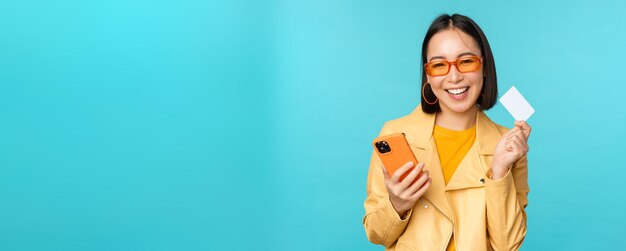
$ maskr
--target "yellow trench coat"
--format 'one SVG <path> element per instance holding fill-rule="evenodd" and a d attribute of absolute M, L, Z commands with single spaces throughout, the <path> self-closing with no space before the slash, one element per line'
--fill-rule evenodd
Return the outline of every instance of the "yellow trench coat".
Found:
<path fill-rule="evenodd" d="M 372 153 L 367 183 L 367 197 L 364 204 L 366 213 L 363 222 L 368 239 L 373 243 L 385 246 L 387 250 L 445 250 L 453 233 L 457 251 L 472 250 L 516 250 L 520 248 L 526 233 L 526 214 L 524 209 L 528 203 L 527 161 L 526 156 L 516 162 L 506 176 L 497 180 L 490 179 L 492 157 L 497 143 L 501 137 L 508 129 L 494 123 L 481 111 L 477 112 L 475 142 L 459 165 L 449 183 L 445 185 L 437 151 L 432 135 L 436 115 L 424 113 L 419 105 L 411 114 L 385 123 L 379 135 L 404 132 L 409 143 L 418 161 L 425 163 L 425 169 L 430 170 L 431 186 L 402 220 L 392 207 L 384 182 L 381 162 L 376 153 Z"/>

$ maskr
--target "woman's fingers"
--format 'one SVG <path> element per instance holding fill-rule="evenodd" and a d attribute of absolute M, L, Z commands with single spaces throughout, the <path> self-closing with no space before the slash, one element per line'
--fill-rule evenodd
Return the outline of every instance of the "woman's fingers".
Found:
<path fill-rule="evenodd" d="M 521 138 L 525 140 L 527 140 L 530 135 L 531 130 L 532 130 L 530 126 L 524 121 L 516 121 L 514 127 L 502 136 L 509 140 L 513 135 L 516 135 Z"/>
<path fill-rule="evenodd" d="M 505 146 L 507 151 L 509 151 L 509 152 L 514 150 L 514 145 L 513 143 L 516 138 L 518 138 L 518 136 L 514 134 L 512 135 L 511 135 L 506 139 Z"/>
<path fill-rule="evenodd" d="M 510 131 L 514 131 L 507 137 L 507 139 L 511 139 L 514 136 L 516 136 L 522 139 L 526 140 L 527 137 L 526 136 L 523 132 L 522 130 L 517 127 L 513 130 Z"/>
<path fill-rule="evenodd" d="M 400 183 L 398 186 L 399 189 L 404 190 L 411 186 L 415 180 L 417 176 L 421 173 L 424 166 L 424 164 L 423 163 L 419 163 Z"/>
<path fill-rule="evenodd" d="M 407 162 L 407 163 L 394 172 L 393 176 L 391 178 L 392 183 L 394 183 L 395 184 L 400 182 L 400 178 L 409 170 L 413 167 L 414 164 L 411 162 Z"/>
<path fill-rule="evenodd" d="M 412 195 L 411 199 L 413 200 L 417 200 L 418 199 L 425 194 L 425 193 L 429 188 L 432 182 L 432 179 L 429 178 L 426 183 L 422 186 L 421 187 L 416 193 Z"/>
<path fill-rule="evenodd" d="M 528 149 L 528 145 L 527 145 L 526 141 L 523 140 L 517 137 L 516 136 L 513 140 L 515 147 L 516 148 L 520 150 L 525 153 Z"/>
<path fill-rule="evenodd" d="M 528 148 L 526 142 L 516 136 L 514 136 L 509 140 L 507 142 L 507 150 L 515 155 L 520 157 L 526 154 Z"/>
<path fill-rule="evenodd" d="M 411 196 L 417 192 L 429 179 L 429 170 L 423 171 L 420 177 L 406 189 L 405 193 L 407 196 Z"/>
<path fill-rule="evenodd" d="M 532 128 L 525 122 L 527 121 L 517 121 L 514 123 L 517 128 L 521 128 L 520 129 L 524 134 L 525 138 L 528 139 L 530 135 Z"/>

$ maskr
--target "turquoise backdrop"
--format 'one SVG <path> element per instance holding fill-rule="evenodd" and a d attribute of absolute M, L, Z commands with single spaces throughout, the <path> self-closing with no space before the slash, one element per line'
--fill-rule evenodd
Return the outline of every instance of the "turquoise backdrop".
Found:
<path fill-rule="evenodd" d="M 385 121 L 409 114 L 419 102 L 421 41 L 431 21 L 441 13 L 460 13 L 472 17 L 487 33 L 496 61 L 501 95 L 514 84 L 537 111 L 528 122 L 535 128 L 530 140 L 528 230 L 523 250 L 605 250 L 622 244 L 626 207 L 623 157 L 626 121 L 623 93 L 626 28 L 623 19 L 626 3 L 618 1 L 315 1 L 202 1 L 192 0 L 28 1 L 2 0 L 0 8 L 0 250 L 382 250 L 367 241 L 362 224 L 366 178 L 372 141 Z M 493 120 L 510 128 L 514 120 L 500 104 L 487 113 Z"/>

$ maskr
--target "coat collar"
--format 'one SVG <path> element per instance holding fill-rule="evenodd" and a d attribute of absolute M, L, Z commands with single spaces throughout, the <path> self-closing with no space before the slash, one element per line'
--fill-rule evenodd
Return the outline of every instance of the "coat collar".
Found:
<path fill-rule="evenodd" d="M 433 130 L 435 122 L 436 114 L 428 114 L 422 111 L 421 104 L 420 104 L 409 114 L 403 129 L 406 133 L 406 136 L 409 143 L 417 147 L 425 150 L 431 147 L 430 142 L 433 134 Z M 476 115 L 476 144 L 479 154 L 484 155 L 493 155 L 495 147 L 501 136 L 495 123 L 489 119 L 483 111 L 479 110 Z"/>

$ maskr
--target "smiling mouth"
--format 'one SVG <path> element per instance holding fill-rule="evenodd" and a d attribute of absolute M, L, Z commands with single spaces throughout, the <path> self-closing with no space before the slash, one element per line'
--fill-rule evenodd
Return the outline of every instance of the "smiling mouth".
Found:
<path fill-rule="evenodd" d="M 468 87 L 464 87 L 462 88 L 450 89 L 446 89 L 447 92 L 453 95 L 461 95 L 466 92 L 470 88 Z"/>

